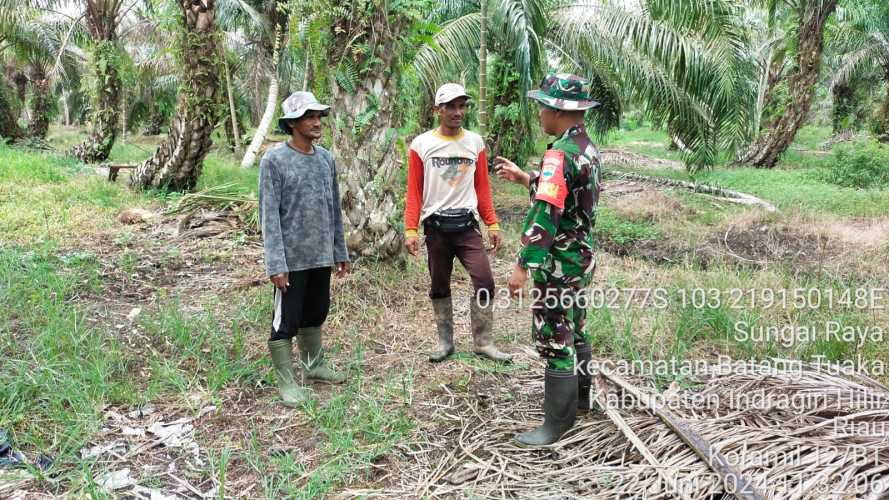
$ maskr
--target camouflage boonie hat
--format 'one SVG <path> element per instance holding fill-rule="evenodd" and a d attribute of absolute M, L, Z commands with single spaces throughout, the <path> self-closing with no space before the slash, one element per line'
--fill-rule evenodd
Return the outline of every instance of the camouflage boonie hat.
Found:
<path fill-rule="evenodd" d="M 302 117 L 308 111 L 320 111 L 324 117 L 329 113 L 330 106 L 319 103 L 315 97 L 311 92 L 299 91 L 290 95 L 281 105 L 283 114 L 279 119 L 278 124 L 280 131 L 286 135 L 291 135 L 290 127 L 287 126 L 287 122 L 291 120 L 296 120 Z"/>
<path fill-rule="evenodd" d="M 570 111 L 586 110 L 597 107 L 601 104 L 591 98 L 592 86 L 590 81 L 575 75 L 564 73 L 550 73 L 541 82 L 540 89 L 528 92 L 527 96 L 549 107 L 561 110 Z"/>

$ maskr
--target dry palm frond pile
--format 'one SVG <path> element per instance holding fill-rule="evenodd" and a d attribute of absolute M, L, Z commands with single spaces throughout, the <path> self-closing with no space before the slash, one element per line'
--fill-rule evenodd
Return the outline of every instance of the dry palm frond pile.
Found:
<path fill-rule="evenodd" d="M 579 413 L 577 425 L 558 443 L 550 448 L 524 449 L 511 442 L 513 434 L 539 424 L 541 417 L 542 378 L 529 375 L 511 379 L 500 396 L 462 395 L 450 393 L 431 404 L 438 420 L 450 423 L 426 434 L 428 440 L 405 450 L 408 465 L 393 475 L 401 478 L 401 489 L 405 495 L 535 498 L 673 498 L 710 499 L 733 498 L 713 469 L 640 401 L 610 384 L 606 407 L 617 411 L 628 429 L 621 429 L 601 411 Z M 656 399 L 698 433 L 767 499 L 883 498 L 889 490 L 889 389 L 870 378 L 816 366 L 777 361 L 769 364 L 709 364 L 693 376 L 700 382 L 694 389 L 680 390 L 675 384 Z M 624 376 L 646 394 L 657 394 L 642 377 Z M 643 454 L 627 437 L 627 432 L 637 435 L 647 452 Z"/>
<path fill-rule="evenodd" d="M 230 183 L 207 188 L 198 192 L 183 195 L 166 213 L 173 215 L 182 214 L 177 233 L 182 236 L 203 237 L 212 236 L 231 231 L 239 227 L 244 228 L 252 233 L 259 233 L 258 201 L 254 195 L 244 194 L 236 184 Z"/>

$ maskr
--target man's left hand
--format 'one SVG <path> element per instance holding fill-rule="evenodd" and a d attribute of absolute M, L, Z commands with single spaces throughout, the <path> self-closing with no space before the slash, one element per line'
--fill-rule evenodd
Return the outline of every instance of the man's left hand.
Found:
<path fill-rule="evenodd" d="M 511 297 L 518 297 L 525 287 L 528 277 L 528 272 L 516 263 L 512 274 L 508 282 L 508 287 Z"/>
<path fill-rule="evenodd" d="M 340 262 L 336 264 L 336 278 L 342 278 L 347 275 L 350 271 L 350 262 Z"/>
<path fill-rule="evenodd" d="M 488 234 L 490 242 L 492 246 L 491 249 L 494 254 L 501 248 L 502 244 L 502 237 L 499 231 L 489 231 Z"/>

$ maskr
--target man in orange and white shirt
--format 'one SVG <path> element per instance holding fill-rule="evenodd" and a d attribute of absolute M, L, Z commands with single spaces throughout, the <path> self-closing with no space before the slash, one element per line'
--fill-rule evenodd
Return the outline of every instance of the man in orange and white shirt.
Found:
<path fill-rule="evenodd" d="M 410 145 L 408 178 L 404 220 L 406 231 L 405 247 L 412 256 L 419 254 L 419 226 L 423 224 L 431 282 L 430 297 L 432 301 L 438 333 L 439 348 L 428 356 L 431 362 L 442 361 L 454 352 L 453 329 L 453 311 L 450 282 L 455 256 L 470 274 L 475 291 L 470 310 L 474 352 L 498 361 L 510 361 L 510 355 L 498 351 L 493 341 L 494 280 L 478 221 L 486 224 L 494 253 L 500 248 L 501 240 L 497 219 L 492 200 L 484 140 L 477 134 L 462 128 L 467 109 L 469 97 L 461 85 L 448 83 L 439 88 L 435 96 L 435 110 L 440 120 L 439 127 L 416 137 Z"/>

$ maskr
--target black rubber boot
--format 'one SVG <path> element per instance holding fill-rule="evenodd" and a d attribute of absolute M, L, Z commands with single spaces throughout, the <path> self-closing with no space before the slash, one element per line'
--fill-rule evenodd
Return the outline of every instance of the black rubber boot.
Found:
<path fill-rule="evenodd" d="M 552 370 L 548 368 L 545 374 L 544 409 L 544 424 L 533 430 L 518 434 L 514 438 L 521 446 L 541 446 L 553 444 L 559 440 L 561 436 L 573 426 L 576 418 L 578 394 L 578 376 L 572 371 Z"/>
<path fill-rule="evenodd" d="M 576 345 L 577 363 L 577 367 L 576 371 L 578 376 L 578 410 L 590 410 L 592 401 L 590 392 L 592 381 L 592 373 L 590 373 L 591 351 L 591 347 L 587 344 Z"/>

